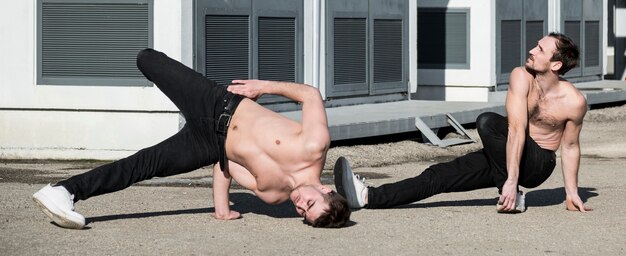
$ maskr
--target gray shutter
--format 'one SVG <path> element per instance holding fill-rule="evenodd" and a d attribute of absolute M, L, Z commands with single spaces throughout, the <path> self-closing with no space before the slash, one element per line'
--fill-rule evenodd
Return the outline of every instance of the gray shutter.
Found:
<path fill-rule="evenodd" d="M 295 28 L 296 22 L 296 18 L 259 17 L 258 24 L 258 78 L 264 80 L 287 81 L 296 82 L 296 32 Z"/>
<path fill-rule="evenodd" d="M 114 3 L 82 3 L 78 2 L 66 3 L 41 1 L 40 48 L 40 82 L 48 84 L 127 85 L 143 86 L 148 85 L 147 81 L 136 67 L 136 55 L 140 50 L 151 46 L 150 23 L 150 11 L 148 2 L 137 3 L 136 1 L 129 3 L 118 2 Z"/>
<path fill-rule="evenodd" d="M 373 66 L 374 64 L 373 81 L 375 83 L 394 82 L 402 82 L 403 78 L 402 74 L 403 68 L 403 55 L 402 20 L 390 20 L 376 19 L 374 22 L 374 43 L 373 47 L 374 55 Z"/>
<path fill-rule="evenodd" d="M 369 82 L 370 76 L 369 71 L 370 51 L 368 42 L 370 26 L 369 17 L 369 1 L 357 0 L 334 0 L 327 2 L 326 7 L 326 93 L 328 97 L 367 95 L 370 93 Z"/>
<path fill-rule="evenodd" d="M 525 52 L 526 54 L 537 45 L 537 43 L 544 35 L 544 22 L 542 21 L 527 21 L 526 24 L 526 33 L 525 38 L 526 36 Z"/>
<path fill-rule="evenodd" d="M 205 73 L 208 78 L 222 85 L 229 85 L 233 79 L 249 79 L 249 16 L 243 15 L 205 15 Z"/>
<path fill-rule="evenodd" d="M 501 45 L 500 68 L 501 72 L 509 74 L 514 68 L 520 66 L 522 62 L 520 54 L 521 44 L 521 20 L 503 20 L 501 23 L 500 37 Z"/>
<path fill-rule="evenodd" d="M 599 21 L 585 21 L 585 36 L 584 67 L 596 67 L 600 65 L 600 47 L 599 43 L 600 33 L 600 25 Z"/>
<path fill-rule="evenodd" d="M 369 45 L 369 60 L 371 64 L 368 67 L 370 86 L 370 95 L 377 95 L 403 92 L 407 92 L 408 50 L 408 7 L 408 1 L 402 0 L 371 0 L 369 3 L 369 37 L 368 41 Z"/>
<path fill-rule="evenodd" d="M 573 40 L 575 44 L 579 47 L 581 51 L 584 50 L 584 47 L 582 39 L 583 34 L 582 29 L 582 13 L 583 15 L 582 4 L 583 0 L 561 0 L 561 8 L 562 32 Z M 578 77 L 582 76 L 582 62 L 580 62 L 578 67 L 574 68 L 564 75 L 567 78 Z M 581 61 L 584 61 L 583 51 L 581 53 Z"/>
<path fill-rule="evenodd" d="M 334 58 L 334 84 L 338 85 L 366 83 L 366 77 L 367 39 L 366 18 L 336 18 L 334 21 L 334 36 L 333 40 L 334 46 L 333 52 Z"/>

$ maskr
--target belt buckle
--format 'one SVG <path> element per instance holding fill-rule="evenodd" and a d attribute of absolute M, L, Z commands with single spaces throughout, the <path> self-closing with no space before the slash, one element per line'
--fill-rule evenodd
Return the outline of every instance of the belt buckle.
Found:
<path fill-rule="evenodd" d="M 223 113 L 221 114 L 220 115 L 218 121 L 217 129 L 216 129 L 218 133 L 226 134 L 232 118 L 232 115 L 231 115 L 227 113 Z"/>

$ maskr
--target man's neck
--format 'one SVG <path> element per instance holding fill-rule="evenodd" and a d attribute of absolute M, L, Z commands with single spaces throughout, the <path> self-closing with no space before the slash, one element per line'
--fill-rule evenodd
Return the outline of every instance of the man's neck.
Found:
<path fill-rule="evenodd" d="M 534 74 L 534 78 L 538 86 L 542 91 L 545 94 L 547 94 L 558 87 L 560 79 L 558 75 L 553 72 L 549 71 L 550 72 L 542 73 L 536 73 Z"/>
<path fill-rule="evenodd" d="M 320 178 L 320 176 L 316 175 L 311 175 L 311 172 L 303 171 L 299 171 L 301 172 L 296 172 L 291 175 L 291 188 L 292 190 L 298 187 L 306 185 L 322 185 Z"/>

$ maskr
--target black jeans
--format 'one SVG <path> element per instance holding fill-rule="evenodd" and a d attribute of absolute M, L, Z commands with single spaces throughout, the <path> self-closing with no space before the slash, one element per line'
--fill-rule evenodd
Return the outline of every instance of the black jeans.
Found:
<path fill-rule="evenodd" d="M 174 175 L 192 171 L 204 166 L 217 163 L 220 150 L 224 150 L 218 143 L 215 131 L 215 123 L 224 108 L 223 98 L 228 94 L 225 87 L 217 84 L 179 62 L 172 59 L 160 52 L 150 49 L 140 51 L 137 57 L 137 66 L 144 76 L 155 83 L 158 88 L 177 106 L 186 120 L 185 126 L 176 134 L 154 146 L 143 149 L 128 157 L 96 168 L 83 174 L 74 176 L 57 184 L 65 187 L 74 197 L 75 201 L 87 199 L 91 197 L 124 189 L 137 182 L 155 177 L 161 177 Z"/>
<path fill-rule="evenodd" d="M 419 175 L 415 177 L 406 179 L 395 183 L 386 184 L 375 188 L 371 186 L 368 190 L 368 203 L 367 208 L 388 208 L 418 201 L 440 193 L 469 191 L 484 188 L 497 187 L 500 191 L 508 176 L 506 169 L 506 144 L 508 133 L 508 122 L 506 118 L 495 113 L 486 112 L 478 116 L 476 123 L 477 129 L 483 143 L 483 149 L 457 158 L 449 162 L 432 165 Z M 527 133 L 521 161 L 518 184 L 528 188 L 536 187 L 543 183 L 551 174 L 555 166 L 555 152 L 541 148 Z"/>

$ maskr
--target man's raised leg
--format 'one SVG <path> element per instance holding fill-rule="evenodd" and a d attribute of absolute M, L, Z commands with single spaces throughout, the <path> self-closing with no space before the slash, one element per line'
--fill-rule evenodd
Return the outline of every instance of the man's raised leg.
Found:
<path fill-rule="evenodd" d="M 201 74 L 160 52 L 152 49 L 144 49 L 137 54 L 137 66 L 144 76 L 155 84 L 178 108 L 187 120 L 197 118 L 214 117 L 215 110 L 222 111 L 221 102 L 211 99 L 220 98 L 227 92 L 226 87 L 218 85 L 216 82 L 208 79 Z"/>

